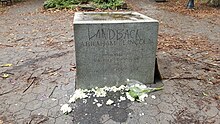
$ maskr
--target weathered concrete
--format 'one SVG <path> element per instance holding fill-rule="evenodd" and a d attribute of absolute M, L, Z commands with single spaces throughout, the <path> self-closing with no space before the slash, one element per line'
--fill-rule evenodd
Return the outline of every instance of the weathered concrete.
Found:
<path fill-rule="evenodd" d="M 6 79 L 0 78 L 0 123 L 7 124 L 22 124 L 27 123 L 34 124 L 38 123 L 47 124 L 62 124 L 60 123 L 73 124 L 75 122 L 90 122 L 94 124 L 97 120 L 103 124 L 140 124 L 147 123 L 151 124 L 178 123 L 184 124 L 191 123 L 206 123 L 220 124 L 220 100 L 215 99 L 214 95 L 220 95 L 220 85 L 208 83 L 202 80 L 190 79 L 164 80 L 164 90 L 149 95 L 155 95 L 156 99 L 148 97 L 144 103 L 130 102 L 125 101 L 120 103 L 120 110 L 114 117 L 112 114 L 117 106 L 110 106 L 113 110 L 104 106 L 99 108 L 93 104 L 84 104 L 79 101 L 81 106 L 75 106 L 74 112 L 69 115 L 65 115 L 60 111 L 61 105 L 67 103 L 75 88 L 74 79 L 75 81 L 75 73 L 74 69 L 75 65 L 74 54 L 73 50 L 74 48 L 72 24 L 73 17 L 71 13 L 65 11 L 49 12 L 43 13 L 39 11 L 42 5 L 45 0 L 30 0 L 23 3 L 19 3 L 15 6 L 10 6 L 9 10 L 0 16 L 0 54 L 0 64 L 13 63 L 13 67 L 0 67 L 0 72 L 6 72 L 10 73 L 10 77 Z M 208 41 L 212 42 L 219 39 L 217 31 L 219 31 L 220 25 L 212 24 L 212 19 L 198 19 L 176 13 L 172 13 L 158 9 L 151 3 L 143 0 L 135 1 L 135 6 L 143 7 L 144 12 L 155 18 L 162 21 L 160 33 L 174 33 L 173 37 L 188 38 L 187 36 L 193 32 L 194 35 L 208 36 Z M 187 73 L 191 77 L 198 77 L 198 75 L 208 75 L 211 77 L 203 79 L 212 79 L 214 73 L 218 76 L 220 70 L 214 66 L 209 67 L 203 63 L 193 61 L 195 64 L 190 63 L 184 59 L 184 55 L 193 54 L 192 58 L 207 62 L 213 59 L 207 56 L 201 57 L 204 53 L 191 50 L 187 51 L 172 48 L 167 51 L 159 49 L 157 55 L 160 70 L 163 77 L 171 77 Z M 31 84 L 27 80 L 33 72 L 32 77 L 37 77 L 38 79 L 24 94 L 23 91 Z M 86 107 L 88 111 L 99 110 L 91 116 L 85 116 L 86 112 L 82 111 Z M 93 122 L 91 117 L 95 117 L 97 119 Z M 116 116 L 122 115 L 121 120 Z M 72 115 L 84 115 L 82 116 L 69 116 Z M 34 110 L 30 109 L 32 104 Z M 173 54 L 169 54 L 173 49 Z M 203 32 L 201 35 L 198 30 Z M 213 46 L 219 46 L 217 43 Z M 128 118 L 124 123 L 125 118 Z M 185 42 L 186 40 L 180 40 Z"/>
<path fill-rule="evenodd" d="M 158 21 L 155 20 L 141 14 L 134 12 L 116 12 L 110 13 L 104 12 L 98 13 L 94 12 L 94 13 L 88 12 L 90 13 L 76 13 L 74 21 L 74 28 L 76 57 L 77 73 L 76 88 L 88 88 L 109 86 L 120 85 L 125 84 L 126 79 L 134 79 L 144 83 L 153 83 L 154 79 L 155 58 L 157 42 L 158 26 Z"/>

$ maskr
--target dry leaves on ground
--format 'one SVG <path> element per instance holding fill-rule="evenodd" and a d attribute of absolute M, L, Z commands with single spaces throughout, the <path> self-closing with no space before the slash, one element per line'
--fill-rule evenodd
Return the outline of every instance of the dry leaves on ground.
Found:
<path fill-rule="evenodd" d="M 220 18 L 220 13 L 219 8 L 215 8 L 207 5 L 204 1 L 195 1 L 195 8 L 193 9 L 187 9 L 186 6 L 188 2 L 188 0 L 170 0 L 167 2 L 157 3 L 157 6 L 162 9 L 167 10 L 172 12 L 176 12 L 189 15 L 200 18 L 202 18 L 206 17 L 211 19 L 217 23 L 218 25 L 220 22 L 216 19 Z"/>

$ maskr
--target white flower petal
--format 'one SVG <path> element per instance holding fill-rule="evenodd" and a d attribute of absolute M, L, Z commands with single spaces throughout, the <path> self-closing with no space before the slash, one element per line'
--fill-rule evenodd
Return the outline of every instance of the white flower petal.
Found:
<path fill-rule="evenodd" d="M 145 98 L 148 97 L 148 94 L 143 94 L 139 96 L 139 100 L 142 102 L 145 101 Z"/>
<path fill-rule="evenodd" d="M 129 92 L 126 92 L 126 96 L 128 100 L 129 99 L 131 101 L 135 101 L 135 99 L 131 96 L 130 96 Z"/>
<path fill-rule="evenodd" d="M 110 105 L 114 103 L 114 101 L 110 99 L 108 99 L 106 103 L 106 105 Z"/>
<path fill-rule="evenodd" d="M 108 94 L 107 93 L 103 88 L 97 88 L 94 92 L 96 93 L 94 95 L 97 97 L 104 97 Z"/>
<path fill-rule="evenodd" d="M 64 113 L 70 113 L 72 111 L 71 106 L 70 108 L 68 104 L 64 104 L 64 106 L 63 104 L 60 110 Z"/>
<path fill-rule="evenodd" d="M 84 94 L 84 91 L 80 89 L 76 89 L 73 96 L 70 98 L 69 103 L 73 103 L 74 102 L 78 99 L 81 99 L 88 98 L 88 94 L 87 96 L 85 92 Z"/>
<path fill-rule="evenodd" d="M 156 99 L 156 96 L 154 95 L 151 96 L 152 99 Z"/>
<path fill-rule="evenodd" d="M 94 102 L 98 102 L 98 100 L 96 99 L 94 99 Z"/>
<path fill-rule="evenodd" d="M 103 105 L 100 103 L 95 104 L 99 107 L 101 107 Z"/>
<path fill-rule="evenodd" d="M 126 97 L 120 96 L 120 97 L 119 101 L 123 101 L 126 100 Z"/>

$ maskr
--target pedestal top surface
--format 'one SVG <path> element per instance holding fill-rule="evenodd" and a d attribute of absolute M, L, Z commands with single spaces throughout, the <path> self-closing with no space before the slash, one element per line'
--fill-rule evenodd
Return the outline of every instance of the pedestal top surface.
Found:
<path fill-rule="evenodd" d="M 78 24 L 87 23 L 117 23 L 122 22 L 120 23 L 127 22 L 157 22 L 157 20 L 155 20 L 144 15 L 136 12 L 76 12 L 75 15 L 74 20 L 74 24 L 80 23 Z"/>

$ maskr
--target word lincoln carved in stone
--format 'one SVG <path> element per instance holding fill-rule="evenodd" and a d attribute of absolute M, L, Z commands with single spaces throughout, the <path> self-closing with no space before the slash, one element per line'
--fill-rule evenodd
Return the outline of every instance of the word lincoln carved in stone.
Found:
<path fill-rule="evenodd" d="M 103 46 L 101 47 L 110 46 L 114 46 L 129 45 L 136 45 L 134 46 L 146 44 L 146 41 L 141 39 L 142 40 L 135 40 L 131 39 L 129 40 L 109 40 L 101 41 L 99 40 L 95 41 L 97 40 L 91 41 L 93 40 L 79 43 L 81 44 L 81 45 L 86 47 L 93 46 Z"/>

